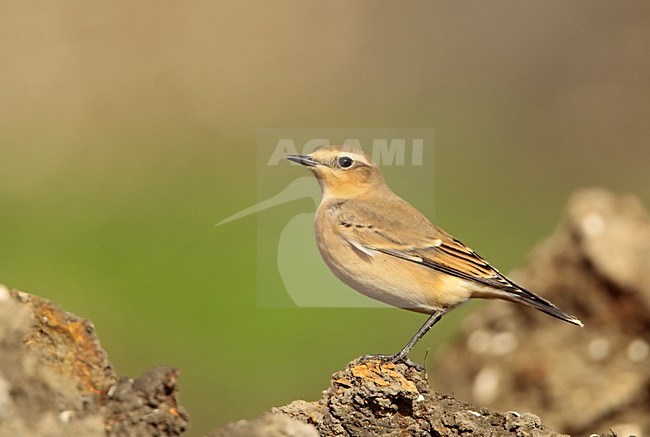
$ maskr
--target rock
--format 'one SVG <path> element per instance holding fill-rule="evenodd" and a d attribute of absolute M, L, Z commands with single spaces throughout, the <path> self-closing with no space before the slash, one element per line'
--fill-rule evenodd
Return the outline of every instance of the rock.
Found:
<path fill-rule="evenodd" d="M 67 435 L 99 436 L 114 435 L 178 435 L 188 428 L 187 413 L 178 405 L 176 381 L 179 371 L 166 367 L 154 368 L 138 379 L 118 378 L 96 336 L 91 322 L 64 311 L 59 306 L 39 297 L 0 286 L 0 402 L 0 435 L 62 436 Z"/>
<path fill-rule="evenodd" d="M 231 424 L 217 430 L 209 434 L 209 437 L 238 437 L 242 436 L 261 437 L 318 437 L 319 435 L 315 427 L 284 415 L 274 414 L 267 413 L 260 418 L 248 421 L 242 420 Z"/>
<path fill-rule="evenodd" d="M 617 196 L 601 189 L 580 191 L 570 199 L 565 218 L 553 235 L 533 252 L 527 265 L 514 275 L 517 282 L 557 304 L 561 308 L 581 319 L 585 325 L 584 330 L 561 322 L 523 306 L 500 302 L 491 302 L 464 320 L 462 332 L 455 343 L 439 352 L 438 366 L 433 371 L 435 386 L 441 390 L 453 390 L 458 397 L 498 410 L 525 409 L 540 415 L 546 425 L 572 435 L 587 435 L 611 429 L 622 436 L 625 429 L 639 429 L 644 436 L 650 434 L 650 398 L 646 395 L 650 382 L 650 218 L 638 200 L 631 196 Z"/>
<path fill-rule="evenodd" d="M 471 405 L 457 400 L 450 396 L 433 393 L 425 373 L 403 364 L 382 363 L 377 360 L 367 360 L 360 358 L 348 364 L 345 370 L 335 373 L 332 377 L 330 386 L 318 402 L 295 401 L 286 406 L 272 409 L 272 414 L 283 417 L 309 425 L 321 436 L 347 436 L 370 435 L 395 436 L 457 436 L 462 435 L 485 436 L 555 436 L 559 435 L 542 425 L 538 417 L 533 415 L 509 416 Z M 216 431 L 213 436 L 245 435 L 250 436 L 265 436 L 267 416 L 265 420 L 241 421 Z M 232 434 L 233 430 L 239 430 L 242 434 Z M 277 435 L 294 435 L 286 433 Z"/>

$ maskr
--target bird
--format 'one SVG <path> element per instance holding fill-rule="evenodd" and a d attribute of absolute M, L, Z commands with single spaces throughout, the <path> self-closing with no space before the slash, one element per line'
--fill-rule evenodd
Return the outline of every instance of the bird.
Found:
<path fill-rule="evenodd" d="M 563 311 L 549 301 L 514 283 L 467 246 L 431 222 L 417 209 L 392 191 L 386 183 L 379 168 L 364 152 L 351 147 L 330 145 L 319 148 L 307 155 L 287 155 L 286 159 L 304 166 L 313 172 L 321 188 L 322 197 L 315 215 L 314 224 L 317 246 L 322 258 L 333 274 L 348 286 L 369 297 L 393 306 L 429 315 L 427 320 L 404 347 L 397 354 L 368 356 L 395 363 L 401 362 L 418 366 L 408 359 L 408 354 L 413 347 L 444 314 L 471 299 L 499 299 L 523 304 L 566 322 L 582 327 L 583 323 L 577 318 Z"/>

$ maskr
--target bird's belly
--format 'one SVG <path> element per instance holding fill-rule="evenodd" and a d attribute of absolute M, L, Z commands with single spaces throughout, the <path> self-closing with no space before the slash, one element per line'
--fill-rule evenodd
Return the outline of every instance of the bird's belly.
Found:
<path fill-rule="evenodd" d="M 424 313 L 431 313 L 438 310 L 445 310 L 464 302 L 471 296 L 471 286 L 468 282 L 433 270 L 424 266 L 389 255 L 378 252 L 369 255 L 357 249 L 344 239 L 336 237 L 338 241 L 317 242 L 322 257 L 332 272 L 348 286 L 369 297 L 394 306 Z"/>

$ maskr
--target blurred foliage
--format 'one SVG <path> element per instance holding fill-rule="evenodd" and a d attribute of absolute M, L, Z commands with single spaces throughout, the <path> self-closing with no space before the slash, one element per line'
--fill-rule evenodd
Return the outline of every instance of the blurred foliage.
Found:
<path fill-rule="evenodd" d="M 648 139 L 650 135 L 650 10 L 647 2 L 540 2 L 312 2 L 140 2 L 136 3 L 60 2 L 45 4 L 1 1 L 0 35 L 0 282 L 47 297 L 93 322 L 119 374 L 135 376 L 159 362 L 181 367 L 181 399 L 192 415 L 194 436 L 231 420 L 256 416 L 264 410 L 297 398 L 316 399 L 332 373 L 359 354 L 397 351 L 425 318 L 401 310 L 266 308 L 256 307 L 256 226 L 255 215 L 216 229 L 216 222 L 256 202 L 256 129 L 268 127 L 431 127 L 436 129 L 436 199 L 418 197 L 418 193 L 401 193 L 428 214 L 436 209 L 436 221 L 505 271 L 525 262 L 526 253 L 556 225 L 567 197 L 577 186 L 598 185 L 650 199 Z M 420 361 L 453 333 L 451 329 L 474 304 L 450 315 L 412 353 Z M 305 201 L 289 207 L 307 213 L 312 206 Z"/>

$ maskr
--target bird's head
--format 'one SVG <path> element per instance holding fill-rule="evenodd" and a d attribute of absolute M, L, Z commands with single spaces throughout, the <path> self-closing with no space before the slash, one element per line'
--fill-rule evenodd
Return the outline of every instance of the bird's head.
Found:
<path fill-rule="evenodd" d="M 377 190 L 385 185 L 381 174 L 378 168 L 364 152 L 347 146 L 326 146 L 318 149 L 308 155 L 288 155 L 287 159 L 305 166 L 313 171 L 321 187 L 324 197 L 338 197 L 345 198 L 362 196 L 372 190 Z"/>

